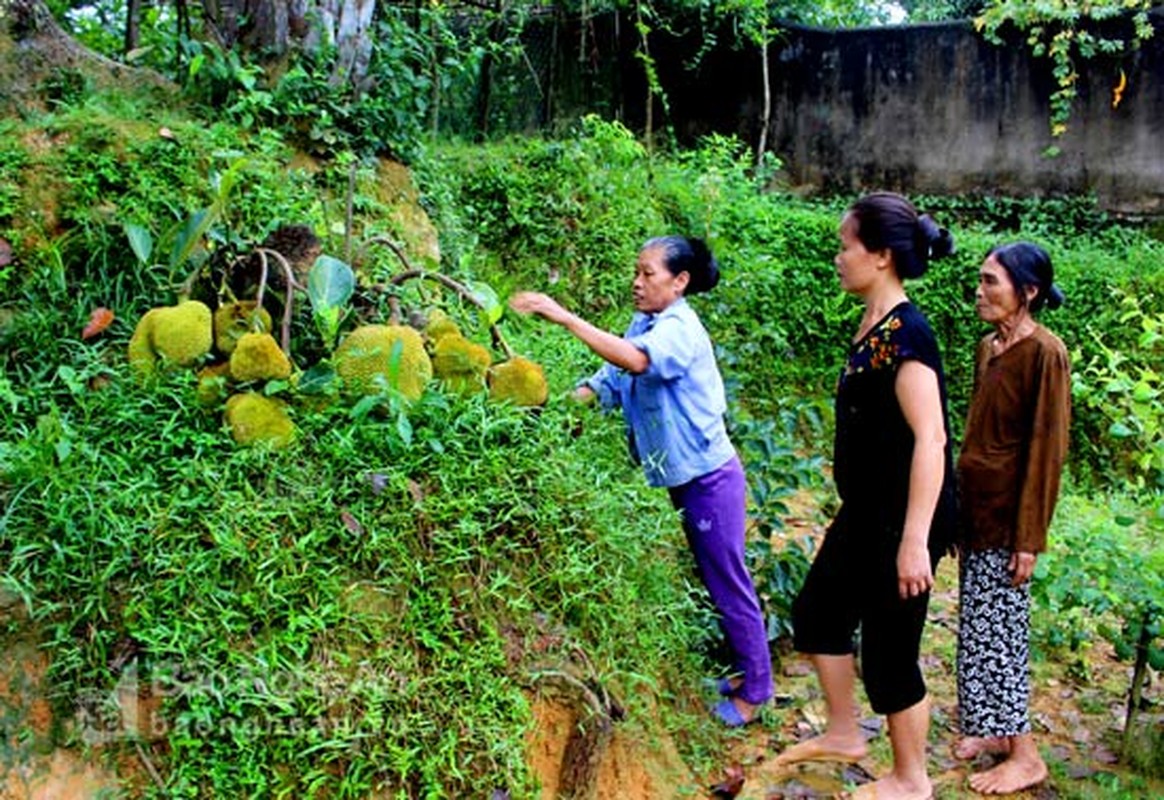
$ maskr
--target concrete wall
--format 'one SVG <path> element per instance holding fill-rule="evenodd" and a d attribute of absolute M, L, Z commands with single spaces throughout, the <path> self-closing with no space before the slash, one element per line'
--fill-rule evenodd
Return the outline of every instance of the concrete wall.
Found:
<path fill-rule="evenodd" d="M 1068 131 L 1056 139 L 1050 136 L 1048 99 L 1055 86 L 1048 61 L 1034 59 L 1021 40 L 1001 47 L 989 44 L 967 24 L 839 32 L 799 31 L 790 42 L 773 48 L 773 123 L 769 133 L 771 149 L 785 160 L 792 181 L 833 188 L 864 189 L 876 186 L 928 193 L 997 193 L 1013 195 L 1095 192 L 1105 207 L 1126 213 L 1164 213 L 1164 25 L 1146 47 L 1122 60 L 1106 59 L 1084 65 Z M 1122 66 L 1129 81 L 1119 106 L 1112 109 L 1112 95 Z M 1061 149 L 1057 158 L 1043 155 L 1051 144 Z M 745 105 L 753 115 L 756 99 L 746 98 Z"/>
<path fill-rule="evenodd" d="M 787 180 L 806 189 L 852 191 L 885 188 L 914 193 L 966 193 L 1023 196 L 1094 192 L 1106 209 L 1127 214 L 1164 214 L 1164 13 L 1153 14 L 1157 35 L 1136 52 L 1084 62 L 1067 134 L 1051 139 L 1049 97 L 1056 87 L 1048 60 L 1033 58 L 1020 35 L 1004 46 L 990 45 L 968 22 L 832 31 L 791 26 L 770 49 L 773 108 L 767 146 L 784 160 Z M 708 132 L 733 133 L 754 144 L 758 139 L 763 97 L 759 49 L 733 46 L 730 30 L 719 31 L 718 44 L 703 55 L 694 71 L 690 61 L 709 35 L 693 23 L 683 38 L 657 33 L 650 44 L 670 110 L 655 105 L 656 126 L 669 121 L 683 143 Z M 632 57 L 638 40 L 630 22 L 612 26 L 608 18 L 591 20 L 590 54 L 596 64 L 580 77 L 576 51 L 560 58 L 556 112 L 568 114 L 602 96 L 601 106 L 633 127 L 643 129 L 646 89 L 640 64 Z M 1122 67 L 1129 79 L 1121 104 L 1112 109 L 1112 93 Z M 1057 158 L 1042 155 L 1053 144 L 1062 150 Z M 564 33 L 561 42 L 577 41 L 577 29 Z"/>

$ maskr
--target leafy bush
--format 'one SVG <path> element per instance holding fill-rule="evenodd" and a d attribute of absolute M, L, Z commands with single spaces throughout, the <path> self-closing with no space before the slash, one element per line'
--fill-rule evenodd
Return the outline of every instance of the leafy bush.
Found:
<path fill-rule="evenodd" d="M 1123 748 L 1128 752 L 1128 737 L 1134 727 L 1147 668 L 1164 669 L 1164 550 L 1157 545 L 1163 518 L 1155 508 L 1126 511 L 1127 499 L 1117 498 L 1110 504 L 1067 498 L 1057 515 L 1049 552 L 1038 560 L 1032 586 L 1032 599 L 1047 613 L 1038 615 L 1033 633 L 1036 645 L 1053 650 L 1065 648 L 1078 653 L 1097 634 L 1113 644 L 1117 658 L 1135 663 L 1128 699 Z"/>
<path fill-rule="evenodd" d="M 1106 346 L 1103 334 L 1097 333 L 1093 340 L 1098 352 L 1076 370 L 1074 394 L 1081 412 L 1097 416 L 1107 422 L 1106 435 L 1091 444 L 1112 470 L 1130 475 L 1140 487 L 1148 486 L 1158 491 L 1164 490 L 1164 378 L 1159 371 L 1164 345 L 1164 311 L 1146 314 L 1142 307 L 1152 300 L 1117 290 L 1112 299 L 1122 311 L 1117 318 L 1121 326 L 1138 336 L 1130 346 L 1119 349 Z"/>

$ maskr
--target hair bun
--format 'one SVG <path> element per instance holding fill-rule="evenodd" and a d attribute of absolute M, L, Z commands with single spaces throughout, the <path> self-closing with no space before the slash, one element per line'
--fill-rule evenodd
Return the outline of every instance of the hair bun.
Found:
<path fill-rule="evenodd" d="M 1052 283 L 1047 291 L 1046 301 L 1045 304 L 1047 308 L 1053 310 L 1062 306 L 1065 301 L 1065 295 L 1061 288 L 1057 285 Z"/>
<path fill-rule="evenodd" d="M 920 249 L 926 253 L 928 260 L 939 259 L 951 255 L 955 252 L 955 243 L 952 235 L 948 229 L 939 226 L 929 214 L 921 214 L 918 219 L 918 226 L 921 233 L 924 246 Z"/>
<path fill-rule="evenodd" d="M 709 291 L 717 285 L 720 277 L 719 266 L 706 243 L 703 239 L 696 237 L 686 237 L 691 250 L 692 263 L 689 272 L 691 279 L 689 293 L 696 294 Z"/>

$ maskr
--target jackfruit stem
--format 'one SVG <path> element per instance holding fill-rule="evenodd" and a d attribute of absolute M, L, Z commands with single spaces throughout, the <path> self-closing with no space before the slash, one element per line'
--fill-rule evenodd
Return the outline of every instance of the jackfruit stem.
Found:
<path fill-rule="evenodd" d="M 427 278 L 438 282 L 453 290 L 483 311 L 487 311 L 485 305 L 464 285 L 440 272 L 417 269 L 412 265 L 399 245 L 385 236 L 375 236 L 368 240 L 366 244 L 384 244 L 394 253 L 404 266 L 406 271 L 392 277 L 387 283 L 372 287 L 381 290 L 391 286 L 397 286 L 412 278 Z M 511 359 L 516 355 L 506 341 L 495 323 L 490 323 L 490 331 L 495 345 L 505 353 L 507 359 Z M 394 297 L 389 300 L 394 318 L 399 316 L 399 307 Z"/>
<path fill-rule="evenodd" d="M 290 355 L 290 331 L 292 319 L 293 297 L 293 291 L 297 288 L 302 290 L 306 288 L 295 280 L 294 272 L 289 262 L 282 254 L 275 250 L 267 248 L 260 247 L 255 250 L 260 256 L 264 279 L 267 271 L 267 255 L 273 256 L 282 268 L 285 276 L 286 289 L 283 318 L 281 328 L 281 340 L 280 345 L 285 354 Z M 265 280 L 260 283 L 257 303 L 261 307 L 262 294 L 265 286 Z"/>
<path fill-rule="evenodd" d="M 476 306 L 483 311 L 489 311 L 484 303 L 479 299 L 464 285 L 440 272 L 413 270 L 398 274 L 392 277 L 385 286 L 396 286 L 414 278 L 422 278 L 436 281 L 458 293 L 464 299 Z M 507 359 L 513 358 L 515 353 L 506 341 L 495 323 L 490 323 L 489 328 L 495 345 L 505 353 Z"/>

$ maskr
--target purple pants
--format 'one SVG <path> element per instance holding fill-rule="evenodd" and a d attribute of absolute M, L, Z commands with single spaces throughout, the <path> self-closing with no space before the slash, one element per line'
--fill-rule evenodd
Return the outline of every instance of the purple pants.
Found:
<path fill-rule="evenodd" d="M 673 505 L 681 511 L 683 526 L 700 577 L 722 619 L 722 625 L 738 671 L 743 674 L 743 684 L 735 694 L 746 702 L 758 705 L 768 700 L 773 693 L 770 655 L 762 613 L 753 583 L 745 565 L 746 485 L 744 473 L 739 458 L 735 457 L 721 468 L 669 490 Z"/>

